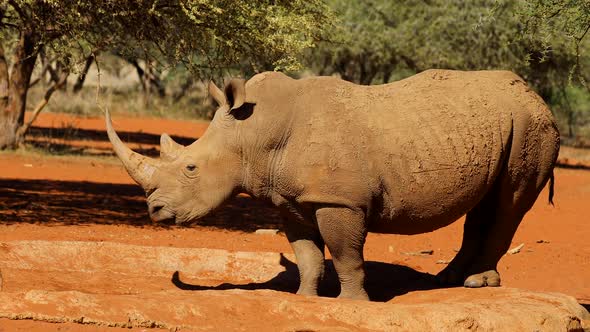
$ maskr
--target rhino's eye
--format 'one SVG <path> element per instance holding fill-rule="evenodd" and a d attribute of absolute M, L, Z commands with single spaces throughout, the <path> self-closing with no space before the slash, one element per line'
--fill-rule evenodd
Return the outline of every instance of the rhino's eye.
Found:
<path fill-rule="evenodd" d="M 190 171 L 191 172 L 195 170 L 196 169 L 196 165 L 192 164 L 190 164 L 186 166 L 186 170 Z"/>

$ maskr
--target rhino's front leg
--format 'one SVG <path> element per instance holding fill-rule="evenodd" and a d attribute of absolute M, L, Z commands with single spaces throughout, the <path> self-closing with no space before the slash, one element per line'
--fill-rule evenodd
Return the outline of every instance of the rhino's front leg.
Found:
<path fill-rule="evenodd" d="M 318 230 L 295 221 L 291 221 L 286 224 L 286 235 L 292 247 L 296 257 L 300 278 L 300 285 L 297 294 L 316 296 L 319 283 L 323 276 L 324 272 L 324 243 Z"/>
<path fill-rule="evenodd" d="M 369 298 L 364 288 L 365 274 L 364 268 L 363 249 L 366 236 L 366 227 L 363 213 L 346 208 L 325 207 L 327 208 L 321 208 L 316 211 L 316 216 L 320 232 L 332 256 L 335 268 L 337 272 L 341 286 L 341 290 L 339 298 L 346 298 L 368 300 Z"/>

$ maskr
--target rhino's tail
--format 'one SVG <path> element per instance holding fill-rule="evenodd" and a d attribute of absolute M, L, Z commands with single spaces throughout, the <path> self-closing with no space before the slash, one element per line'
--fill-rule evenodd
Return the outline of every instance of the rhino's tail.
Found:
<path fill-rule="evenodd" d="M 554 171 L 552 170 L 549 181 L 549 202 L 553 207 L 554 205 L 553 199 L 554 195 L 554 184 L 555 180 L 554 175 Z"/>

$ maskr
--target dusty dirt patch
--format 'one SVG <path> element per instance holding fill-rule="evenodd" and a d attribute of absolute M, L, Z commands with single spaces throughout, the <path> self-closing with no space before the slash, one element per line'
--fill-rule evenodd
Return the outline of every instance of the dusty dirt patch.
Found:
<path fill-rule="evenodd" d="M 4 263 L 5 289 L 0 295 L 0 318 L 31 319 L 61 323 L 78 323 L 109 327 L 138 327 L 183 330 L 216 331 L 220 329 L 248 331 L 254 329 L 289 331 L 378 330 L 448 330 L 476 328 L 486 330 L 534 330 L 538 329 L 574 331 L 589 323 L 590 316 L 573 298 L 561 295 L 530 292 L 509 288 L 468 290 L 463 288 L 437 289 L 430 276 L 405 267 L 373 262 L 367 264 L 368 271 L 373 277 L 368 290 L 372 297 L 388 303 L 352 301 L 300 296 L 284 293 L 297 283 L 297 274 L 292 255 L 273 253 L 231 252 L 217 249 L 141 246 L 107 242 L 41 241 L 0 242 L 0 261 Z M 328 289 L 336 290 L 334 269 L 328 268 Z M 406 274 L 406 280 L 399 279 Z"/>
<path fill-rule="evenodd" d="M 22 154 L 0 154 L 0 242 L 36 240 L 50 241 L 91 241 L 157 247 L 222 249 L 232 251 L 291 254 L 291 250 L 284 235 L 258 235 L 253 232 L 259 228 L 282 228 L 281 219 L 273 208 L 245 197 L 239 197 L 198 225 L 183 227 L 151 224 L 147 215 L 143 192 L 135 185 L 115 159 L 87 157 L 56 157 Z M 580 302 L 590 304 L 590 247 L 587 240 L 590 236 L 588 204 L 590 200 L 590 170 L 556 169 L 556 207 L 547 204 L 547 191 L 543 192 L 531 212 L 526 216 L 513 241 L 513 247 L 525 243 L 519 254 L 504 256 L 499 267 L 504 286 L 544 292 L 558 292 L 573 296 Z M 432 287 L 429 283 L 413 283 L 414 280 L 426 280 L 445 266 L 439 263 L 452 259 L 460 244 L 463 224 L 459 222 L 433 233 L 411 236 L 369 234 L 365 254 L 369 263 L 369 288 L 374 299 L 395 301 L 401 294 L 424 293 L 416 290 Z M 116 285 L 106 279 L 88 279 L 72 272 L 68 283 L 54 275 L 23 272 L 22 278 L 10 274 L 5 285 L 14 295 L 32 289 L 60 292 L 76 291 L 85 294 L 124 296 Z M 134 146 L 157 153 L 154 147 L 161 131 L 191 140 L 203 131 L 202 124 L 167 120 L 164 125 L 160 119 L 142 121 L 138 129 L 136 119 L 119 119 L 117 125 L 127 131 Z M 184 283 L 175 283 L 171 275 L 148 280 L 140 278 L 128 280 L 137 292 L 146 289 L 156 292 L 158 285 L 173 293 L 171 298 L 200 299 L 200 292 L 190 291 L 192 283 L 181 273 L 178 279 Z M 90 120 L 73 118 L 77 127 L 96 132 L 96 138 L 77 136 L 76 140 L 83 143 L 82 154 L 93 155 L 95 147 L 109 155 L 102 119 Z M 290 276 L 277 284 L 264 284 L 276 292 L 255 295 L 265 303 L 266 298 L 291 299 L 289 293 L 297 286 Z M 8 330 L 47 330 L 46 326 L 0 319 L 0 326 Z M 214 287 L 249 284 L 251 281 L 233 281 L 220 277 L 195 285 Z M 37 126 L 45 128 L 59 127 L 61 116 L 48 113 Z M 333 281 L 324 285 L 323 295 L 334 296 L 337 287 Z M 403 253 L 433 250 L 432 255 L 410 256 Z M 57 325 L 64 330 L 77 330 L 75 322 Z M 250 285 L 243 292 L 227 291 L 229 297 L 254 291 Z M 460 295 L 464 299 L 476 298 L 479 293 L 465 292 Z M 119 298 L 105 296 L 105 305 L 113 305 Z M 256 300 L 251 312 L 239 313 L 256 317 Z M 64 257 L 65 262 L 75 263 L 76 259 Z M 110 263 L 105 262 L 102 267 L 108 271 Z M 238 315 L 230 311 L 219 316 Z M 23 284 L 27 279 L 37 287 Z M 132 136 L 140 128 L 141 135 Z M 269 282 L 272 278 L 257 283 Z"/>
<path fill-rule="evenodd" d="M 0 163 L 6 170 L 0 180 L 0 199 L 1 241 L 33 239 L 111 241 L 134 244 L 213 248 L 248 251 L 292 252 L 286 239 L 281 233 L 275 236 L 252 234 L 258 228 L 282 228 L 281 218 L 275 209 L 246 197 L 239 197 L 197 225 L 182 227 L 151 224 L 148 218 L 143 194 L 139 188 L 131 183 L 124 171 L 117 164 L 102 164 L 95 161 L 95 168 L 88 172 L 88 161 L 63 158 L 45 158 L 1 155 Z M 532 211 L 526 216 L 513 241 L 513 247 L 525 243 L 520 253 L 503 257 L 500 266 L 504 285 L 534 290 L 560 292 L 574 296 L 581 302 L 590 304 L 590 247 L 586 240 L 590 235 L 587 223 L 590 218 L 587 205 L 590 200 L 590 171 L 558 169 L 556 173 L 556 206 L 552 207 L 546 202 L 547 192 L 543 192 Z M 411 236 L 369 234 L 365 252 L 368 260 L 406 265 L 422 272 L 434 274 L 445 266 L 437 261 L 446 261 L 452 258 L 460 244 L 463 224 L 459 222 L 433 233 Z M 411 256 L 403 253 L 433 249 L 433 255 Z M 28 162 L 34 167 L 22 167 Z"/>

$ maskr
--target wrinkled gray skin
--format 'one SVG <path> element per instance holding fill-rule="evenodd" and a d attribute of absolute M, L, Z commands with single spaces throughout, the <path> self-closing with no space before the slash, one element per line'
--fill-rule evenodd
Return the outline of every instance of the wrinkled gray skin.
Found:
<path fill-rule="evenodd" d="M 429 232 L 449 224 L 466 214 L 463 243 L 456 257 L 437 277 L 443 283 L 462 283 L 468 287 L 497 286 L 501 283 L 495 267 L 508 248 L 518 225 L 551 176 L 559 147 L 559 135 L 551 114 L 541 99 L 517 76 L 509 72 L 469 72 L 431 70 L 388 85 L 365 87 L 329 77 L 317 77 L 295 80 L 278 73 L 262 73 L 249 80 L 232 80 L 223 92 L 210 83 L 210 94 L 220 105 L 206 133 L 199 140 L 187 147 L 175 143 L 164 133 L 161 139 L 161 158 L 157 160 L 144 157 L 129 150 L 117 137 L 107 112 L 107 125 L 110 140 L 129 173 L 146 191 L 150 216 L 155 221 L 174 218 L 178 224 L 203 217 L 238 192 L 271 201 L 289 217 L 284 229 L 296 255 L 301 278 L 298 294 L 315 295 L 324 270 L 324 246 L 329 247 L 341 284 L 340 298 L 366 299 L 363 248 L 367 232 L 414 234 Z"/>

